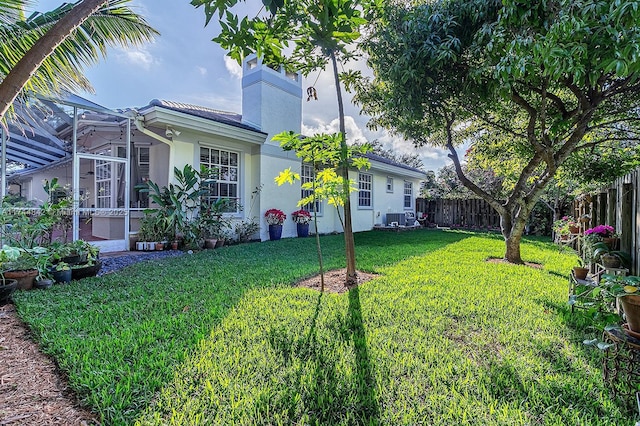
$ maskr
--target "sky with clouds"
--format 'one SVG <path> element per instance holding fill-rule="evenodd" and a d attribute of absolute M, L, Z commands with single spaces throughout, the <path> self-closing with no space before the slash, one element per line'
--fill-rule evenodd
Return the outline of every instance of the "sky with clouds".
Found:
<path fill-rule="evenodd" d="M 204 11 L 190 5 L 188 0 L 131 0 L 131 6 L 162 34 L 153 42 L 139 48 L 110 50 L 107 59 L 87 69 L 86 74 L 95 89 L 95 94 L 79 94 L 104 106 L 116 109 L 120 108 L 139 107 L 146 105 L 154 98 L 195 104 L 228 111 L 241 112 L 241 68 L 232 60 L 225 55 L 225 51 L 211 40 L 219 32 L 219 25 L 213 19 L 206 28 Z M 449 163 L 446 151 L 430 147 L 414 148 L 412 144 L 381 130 L 375 132 L 366 128 L 367 117 L 360 115 L 359 109 L 350 102 L 345 108 L 348 140 L 370 141 L 378 139 L 389 149 L 399 153 L 418 152 L 427 170 L 436 170 Z M 315 84 L 319 100 L 307 102 L 303 99 L 303 133 L 312 134 L 318 131 L 338 131 L 338 114 L 332 73 L 326 72 L 312 73 L 303 84 L 304 88 Z M 60 1 L 44 0 L 36 2 L 35 10 L 46 11 L 59 5 Z"/>

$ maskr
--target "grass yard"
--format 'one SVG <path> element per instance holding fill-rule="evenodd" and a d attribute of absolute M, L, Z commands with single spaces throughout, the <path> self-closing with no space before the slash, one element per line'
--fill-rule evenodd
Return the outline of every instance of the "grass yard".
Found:
<path fill-rule="evenodd" d="M 499 236 L 427 230 L 396 234 L 370 232 L 355 235 L 359 269 L 382 275 L 345 295 L 324 294 L 290 286 L 293 281 L 316 273 L 314 239 L 293 239 L 235 246 L 190 256 L 143 263 L 111 275 L 38 292 L 23 292 L 15 296 L 18 311 L 34 332 L 44 351 L 55 358 L 81 399 L 102 416 L 105 424 L 319 424 L 501 424 L 631 424 L 633 420 L 611 401 L 603 384 L 598 352 L 583 345 L 585 320 L 580 314 L 568 315 L 566 276 L 575 260 L 548 243 L 524 242 L 523 259 L 545 265 L 542 269 L 484 262 L 487 257 L 503 255 L 504 244 Z M 325 260 L 329 269 L 343 267 L 342 235 L 322 237 Z"/>

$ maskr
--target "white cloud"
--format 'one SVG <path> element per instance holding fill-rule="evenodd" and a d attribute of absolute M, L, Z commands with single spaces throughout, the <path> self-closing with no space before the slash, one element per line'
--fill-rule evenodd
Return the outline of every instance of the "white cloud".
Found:
<path fill-rule="evenodd" d="M 302 128 L 302 133 L 305 135 L 310 136 L 321 133 L 335 133 L 339 132 L 339 119 L 335 119 L 328 123 L 325 122 L 319 119 L 314 119 L 315 125 L 308 126 L 303 123 Z M 345 116 L 345 126 L 348 143 L 361 142 L 366 142 L 367 140 L 362 130 L 358 125 L 352 116 Z"/>
<path fill-rule="evenodd" d="M 201 76 L 206 76 L 207 74 L 207 68 L 200 66 L 196 66 L 196 68 L 198 72 Z"/>
<path fill-rule="evenodd" d="M 135 66 L 139 67 L 145 70 L 150 70 L 153 65 L 158 63 L 158 62 L 149 51 L 144 48 L 137 48 L 133 49 L 122 50 L 117 56 L 118 60 L 125 63 Z"/>
<path fill-rule="evenodd" d="M 224 61 L 225 67 L 229 73 L 233 78 L 240 79 L 242 76 L 242 69 L 235 60 L 225 55 L 224 57 Z"/>

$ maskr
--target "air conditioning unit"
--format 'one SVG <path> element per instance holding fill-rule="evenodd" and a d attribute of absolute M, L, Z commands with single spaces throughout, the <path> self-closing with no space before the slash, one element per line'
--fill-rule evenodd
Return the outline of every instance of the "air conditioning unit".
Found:
<path fill-rule="evenodd" d="M 406 216 L 404 212 L 402 213 L 387 213 L 386 216 L 386 222 L 387 226 L 390 226 L 392 222 L 396 222 L 399 226 L 406 226 Z"/>

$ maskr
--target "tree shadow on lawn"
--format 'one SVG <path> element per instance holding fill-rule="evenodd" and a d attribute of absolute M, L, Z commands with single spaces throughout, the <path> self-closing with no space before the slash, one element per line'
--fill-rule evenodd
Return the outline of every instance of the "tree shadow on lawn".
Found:
<path fill-rule="evenodd" d="M 269 407 L 262 406 L 263 416 L 275 411 L 287 412 L 292 423 L 299 423 L 301 414 L 307 424 L 333 424 L 347 422 L 351 424 L 380 424 L 380 410 L 377 399 L 371 361 L 368 350 L 362 315 L 358 287 L 349 291 L 348 297 L 349 301 L 347 316 L 342 327 L 333 330 L 335 339 L 351 343 L 355 357 L 354 382 L 345 385 L 345 379 L 337 369 L 336 360 L 332 359 L 327 347 L 318 341 L 317 322 L 321 306 L 322 298 L 327 297 L 324 293 L 319 294 L 314 312 L 305 339 L 297 342 L 294 336 L 289 336 L 283 330 L 272 330 L 269 334 L 269 342 L 287 364 L 291 364 L 291 357 L 298 357 L 301 365 L 293 379 L 289 381 L 287 391 Z M 312 380 L 305 376 L 305 365 L 310 362 L 313 366 Z M 288 404 L 299 399 L 303 412 Z"/>
<path fill-rule="evenodd" d="M 48 353 L 53 354 L 63 371 L 72 376 L 71 385 L 93 410 L 102 414 L 105 423 L 130 423 L 149 402 L 171 379 L 173 372 L 209 333 L 213 326 L 221 323 L 250 289 L 277 287 L 296 280 L 316 269 L 313 239 L 290 239 L 281 241 L 233 247 L 176 258 L 144 262 L 113 274 L 57 287 L 47 292 L 33 292 L 19 296 L 17 302 L 21 314 Z M 359 263 L 371 270 L 469 238 L 469 233 L 424 230 L 398 235 L 394 238 L 380 238 L 379 233 L 367 232 L 356 234 Z M 357 383 L 349 388 L 351 393 L 356 392 L 357 406 L 355 413 L 359 418 L 376 418 L 378 411 L 372 391 L 371 368 L 360 311 L 359 295 L 358 291 L 349 295 L 349 334 L 344 340 L 351 339 L 356 357 Z M 342 236 L 322 237 L 327 268 L 344 265 L 344 245 Z M 322 354 L 314 353 L 318 367 L 316 382 L 328 385 L 326 392 L 318 385 L 318 392 L 325 392 L 329 396 L 339 393 L 339 377 L 320 378 L 320 374 L 332 371 L 331 362 Z M 121 392 L 111 396 L 112 383 L 120 383 Z M 381 246 L 393 246 L 396 250 L 380 250 Z M 94 372 L 98 370 L 103 372 L 99 378 Z"/>

